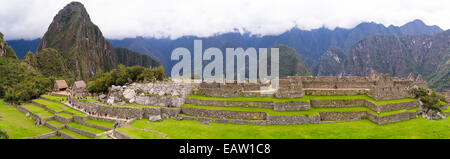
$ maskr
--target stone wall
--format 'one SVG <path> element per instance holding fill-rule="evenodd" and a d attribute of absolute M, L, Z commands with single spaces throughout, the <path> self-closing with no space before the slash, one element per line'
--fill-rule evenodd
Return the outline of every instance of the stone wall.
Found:
<path fill-rule="evenodd" d="M 321 120 L 326 121 L 346 121 L 350 120 L 366 118 L 367 114 L 367 112 L 365 111 L 356 111 L 354 112 L 319 112 L 320 118 Z"/>
<path fill-rule="evenodd" d="M 115 130 L 113 130 L 112 133 L 113 136 L 119 139 L 130 139 L 132 138 L 128 136 Z"/>
<path fill-rule="evenodd" d="M 266 117 L 266 113 L 262 112 L 252 112 L 236 111 L 218 110 L 204 109 L 194 108 L 182 107 L 180 111 L 184 114 L 196 116 L 206 117 L 215 118 L 220 118 L 224 119 L 228 118 L 235 119 L 257 120 L 264 120 Z"/>
<path fill-rule="evenodd" d="M 366 100 L 362 99 L 358 99 L 360 100 L 310 100 L 310 102 L 311 106 L 318 107 L 329 107 L 327 108 L 336 107 L 353 107 L 362 106 L 366 105 Z"/>
<path fill-rule="evenodd" d="M 149 83 L 145 84 L 141 83 L 133 83 L 129 85 L 125 86 L 112 86 L 110 90 L 106 101 L 108 104 L 121 103 L 134 103 L 146 105 L 163 106 L 175 106 L 180 107 L 184 102 L 184 98 L 191 93 L 193 88 L 194 88 L 198 85 L 194 83 L 186 83 L 186 84 L 170 82 L 165 82 L 163 83 Z"/>
<path fill-rule="evenodd" d="M 251 124 L 256 125 L 286 125 L 305 124 L 315 124 L 320 123 L 320 116 L 316 115 L 312 116 L 305 116 L 302 115 L 298 116 L 267 116 L 267 119 L 265 120 L 253 120 L 252 119 Z"/>
<path fill-rule="evenodd" d="M 370 91 L 370 89 L 321 89 L 307 88 L 309 89 L 304 89 L 305 95 L 322 96 L 341 95 L 351 96 L 363 94 L 368 94 Z"/>
<path fill-rule="evenodd" d="M 310 104 L 307 102 L 276 102 L 278 103 L 274 103 L 274 110 L 277 111 L 288 111 L 305 110 L 309 110 L 310 108 Z"/>
<path fill-rule="evenodd" d="M 55 115 L 54 118 L 55 120 L 61 122 L 65 124 L 70 123 L 72 120 L 72 118 L 68 118 L 70 119 L 66 118 L 62 117 L 63 116 Z"/>
<path fill-rule="evenodd" d="M 98 135 L 87 131 L 86 131 L 76 128 L 69 126 L 71 125 L 66 125 L 66 128 L 70 130 L 80 134 L 86 136 L 93 138 L 96 138 L 97 136 Z"/>
<path fill-rule="evenodd" d="M 194 99 L 190 98 L 186 98 L 185 100 L 185 104 L 186 103 L 197 105 L 217 106 L 237 106 L 241 107 L 246 106 L 253 107 L 268 108 L 272 108 L 274 107 L 274 103 L 272 102 L 248 102 L 232 101 L 228 101 L 212 100 Z"/>
<path fill-rule="evenodd" d="M 57 132 L 55 131 L 53 132 L 52 132 L 45 134 L 29 138 L 26 139 L 48 139 L 52 137 L 57 136 Z"/>
<path fill-rule="evenodd" d="M 85 109 L 90 112 L 102 113 L 103 114 L 108 114 L 109 117 L 114 117 L 122 119 L 126 119 L 126 118 L 130 119 L 133 118 L 137 119 L 148 118 L 150 113 L 150 115 L 160 115 L 164 118 L 170 118 L 175 117 L 180 113 L 181 109 L 179 108 L 164 108 L 166 107 L 156 108 L 151 107 L 143 108 L 133 108 L 125 107 L 105 106 L 100 104 L 87 102 L 82 101 L 74 99 L 71 99 L 71 101 L 75 106 L 79 106 L 81 109 Z"/>
<path fill-rule="evenodd" d="M 321 112 L 319 113 L 321 121 L 322 120 L 342 121 L 346 121 L 358 119 L 368 119 L 380 125 L 390 123 L 412 119 L 417 117 L 417 112 L 404 112 L 390 115 L 382 116 L 377 116 L 368 112 L 364 111 L 360 111 L 356 112 Z"/>
<path fill-rule="evenodd" d="M 76 139 L 76 138 L 69 135 L 63 132 L 59 131 L 57 131 L 57 135 L 64 139 Z"/>
<path fill-rule="evenodd" d="M 376 104 L 366 100 L 362 99 L 359 99 L 355 100 L 310 100 L 311 106 L 318 107 L 350 107 L 365 106 L 374 111 L 379 112 L 384 112 L 403 109 L 410 109 L 419 107 L 420 104 L 419 101 L 415 101 L 396 103 L 380 105 L 376 105 Z"/>

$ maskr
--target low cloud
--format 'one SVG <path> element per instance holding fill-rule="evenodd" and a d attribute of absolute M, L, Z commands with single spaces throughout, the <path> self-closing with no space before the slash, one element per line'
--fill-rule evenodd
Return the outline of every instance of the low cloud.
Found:
<path fill-rule="evenodd" d="M 308 30 L 323 27 L 333 29 L 337 27 L 350 28 L 362 22 L 375 22 L 387 25 L 402 25 L 415 19 L 420 19 L 429 25 L 437 25 L 444 29 L 450 29 L 450 22 L 447 17 L 450 13 L 450 0 L 435 0 L 431 1 L 423 0 L 374 0 L 370 1 L 360 0 L 320 0 L 310 1 L 288 0 L 202 0 L 129 0 L 125 1 L 101 0 L 81 0 L 88 11 L 93 22 L 98 25 L 107 38 L 117 39 L 140 36 L 157 38 L 164 37 L 176 38 L 186 35 L 206 36 L 238 30 L 242 32 L 246 31 L 255 34 L 264 35 L 279 34 L 294 27 Z M 31 39 L 42 37 L 54 17 L 70 0 L 0 0 L 0 32 L 4 33 L 6 39 Z"/>

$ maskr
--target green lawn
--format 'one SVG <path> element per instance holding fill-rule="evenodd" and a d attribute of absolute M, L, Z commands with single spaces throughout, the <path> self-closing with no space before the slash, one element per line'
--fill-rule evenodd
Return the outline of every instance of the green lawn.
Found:
<path fill-rule="evenodd" d="M 243 125 L 211 123 L 211 125 L 206 125 L 202 124 L 198 121 L 185 120 L 179 121 L 172 119 L 166 119 L 160 122 L 148 122 L 148 119 L 137 120 L 130 125 L 140 129 L 135 129 L 131 127 L 125 127 L 117 129 L 122 133 L 134 138 L 162 138 L 152 132 L 141 131 L 141 129 L 157 131 L 168 135 L 169 138 L 182 139 L 319 139 L 323 138 L 336 139 L 389 139 L 393 138 L 406 139 L 434 139 L 438 138 L 443 139 L 450 139 L 450 118 L 432 121 L 418 117 L 420 118 L 410 120 L 382 125 L 378 125 L 368 120 L 338 123 L 318 124 L 288 125 Z"/>
<path fill-rule="evenodd" d="M 343 112 L 362 111 L 366 111 L 372 114 L 379 116 L 383 116 L 400 113 L 406 111 L 413 112 L 418 110 L 418 108 L 408 109 L 404 109 L 378 113 L 364 106 L 357 107 L 353 107 L 331 108 L 324 108 L 310 107 L 312 108 L 308 110 L 298 111 L 276 111 L 270 108 L 247 107 L 234 107 L 212 106 L 197 105 L 187 104 L 183 104 L 183 107 L 194 108 L 204 109 L 219 110 L 240 111 L 251 112 L 264 112 L 268 114 L 269 115 L 290 116 L 297 115 L 318 115 L 319 112 Z"/>
<path fill-rule="evenodd" d="M 90 137 L 79 134 L 68 129 L 61 129 L 63 130 L 59 130 L 59 131 L 69 135 L 70 136 L 75 137 L 77 139 L 93 139 L 91 138 Z"/>
<path fill-rule="evenodd" d="M 121 133 L 125 134 L 130 137 L 134 139 L 159 139 L 163 138 L 161 134 L 156 133 L 148 131 L 144 131 L 130 126 L 126 126 L 122 127 L 115 130 Z"/>
<path fill-rule="evenodd" d="M 112 129 L 114 124 L 114 122 L 112 122 L 101 120 L 95 120 L 89 119 L 84 122 L 88 123 L 101 126 Z"/>
<path fill-rule="evenodd" d="M 24 113 L 18 110 L 12 106 L 4 104 L 2 99 L 0 99 L 0 128 L 8 134 L 9 138 L 14 139 L 28 138 L 30 137 L 37 136 L 52 132 L 53 130 L 45 126 L 40 126 L 42 127 L 35 126 L 35 122 L 32 118 L 26 117 Z"/>
<path fill-rule="evenodd" d="M 61 122 L 54 120 L 50 120 L 52 121 L 47 121 L 47 123 L 58 128 L 64 126 L 65 124 Z"/>
<path fill-rule="evenodd" d="M 48 118 L 54 116 L 54 114 L 50 112 L 39 106 L 32 104 L 25 104 L 21 106 L 24 107 L 26 109 L 39 116 L 42 118 Z"/>
<path fill-rule="evenodd" d="M 56 115 L 63 117 L 67 119 L 71 119 L 73 116 L 73 115 L 63 112 L 59 113 Z"/>
<path fill-rule="evenodd" d="M 58 107 L 68 112 L 72 113 L 76 116 L 86 116 L 86 114 L 84 114 L 84 113 L 74 109 L 68 106 L 61 103 L 51 101 L 43 99 L 34 99 L 36 100 L 32 100 L 40 104 L 45 105 L 48 107 Z"/>
<path fill-rule="evenodd" d="M 67 100 L 67 96 L 61 96 L 47 95 L 42 95 L 42 97 L 44 97 L 48 99 L 55 100 L 56 101 Z"/>
<path fill-rule="evenodd" d="M 91 127 L 84 125 L 83 125 L 73 122 L 66 124 L 70 126 L 71 126 L 71 127 L 83 130 L 89 132 L 96 134 L 98 134 L 104 132 L 103 130 L 92 127 Z"/>
<path fill-rule="evenodd" d="M 252 101 L 253 102 L 308 102 L 311 100 L 349 100 L 364 99 L 372 102 L 378 105 L 389 104 L 405 102 L 414 101 L 418 99 L 412 98 L 395 99 L 391 100 L 376 100 L 372 98 L 367 95 L 342 96 L 311 96 L 307 95 L 303 97 L 297 98 L 286 98 L 264 97 L 214 97 L 210 97 L 202 95 L 196 95 L 192 94 L 187 97 L 188 98 L 197 99 L 210 100 L 229 101 L 248 102 Z"/>

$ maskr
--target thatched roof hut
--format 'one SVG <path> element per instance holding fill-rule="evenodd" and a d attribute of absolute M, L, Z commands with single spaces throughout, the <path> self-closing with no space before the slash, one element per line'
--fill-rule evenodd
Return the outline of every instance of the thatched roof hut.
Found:
<path fill-rule="evenodd" d="M 63 91 L 67 89 L 68 87 L 68 85 L 65 80 L 56 80 L 54 86 L 54 90 L 57 91 Z"/>

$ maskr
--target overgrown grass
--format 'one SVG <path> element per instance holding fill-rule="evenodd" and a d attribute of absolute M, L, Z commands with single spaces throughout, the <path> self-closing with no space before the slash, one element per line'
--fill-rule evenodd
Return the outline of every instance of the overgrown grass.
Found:
<path fill-rule="evenodd" d="M 311 96 L 307 95 L 303 97 L 297 98 L 286 98 L 264 97 L 242 97 L 244 96 L 238 97 L 210 97 L 202 95 L 196 95 L 192 94 L 186 97 L 189 98 L 195 99 L 210 100 L 229 101 L 246 102 L 308 102 L 311 100 L 351 100 L 364 99 L 374 103 L 378 105 L 389 104 L 397 103 L 414 101 L 418 99 L 412 98 L 395 99 L 391 100 L 376 100 L 372 98 L 367 95 L 342 96 Z"/>
<path fill-rule="evenodd" d="M 130 125 L 143 129 L 157 131 L 168 135 L 169 138 L 182 139 L 450 139 L 450 118 L 432 121 L 418 117 L 420 118 L 410 120 L 382 125 L 378 125 L 368 120 L 338 123 L 318 124 L 288 125 L 243 125 L 211 123 L 211 125 L 204 125 L 197 121 L 185 120 L 179 121 L 172 119 L 166 119 L 160 122 L 148 122 L 148 119 L 137 120 Z M 141 131 L 124 127 L 124 129 L 120 128 L 120 132 L 134 138 L 157 138 L 156 133 Z"/>
<path fill-rule="evenodd" d="M 95 120 L 89 119 L 84 122 L 88 123 L 101 126 L 112 129 L 114 124 L 114 122 L 112 122 L 101 120 Z"/>
<path fill-rule="evenodd" d="M 68 135 L 76 138 L 77 139 L 92 139 L 91 137 L 85 136 L 72 131 L 68 129 L 61 129 L 63 130 L 58 130 Z"/>
<path fill-rule="evenodd" d="M 14 139 L 28 138 L 29 137 L 37 136 L 52 132 L 53 130 L 47 127 L 43 126 L 39 127 L 35 126 L 35 122 L 32 118 L 26 117 L 24 113 L 18 110 L 14 107 L 13 106 L 4 104 L 2 99 L 0 99 L 0 128 L 8 134 L 9 138 Z"/>
<path fill-rule="evenodd" d="M 26 109 L 39 116 L 42 118 L 48 118 L 54 116 L 54 114 L 50 112 L 49 112 L 43 108 L 39 106 L 32 104 L 25 104 L 21 106 L 24 107 Z"/>
<path fill-rule="evenodd" d="M 324 108 L 310 107 L 312 108 L 308 110 L 292 111 L 276 111 L 270 108 L 247 107 L 234 107 L 212 106 L 196 105 L 188 104 L 184 104 L 183 107 L 194 108 L 202 109 L 219 110 L 237 111 L 252 112 L 264 112 L 268 114 L 269 115 L 290 116 L 297 115 L 307 115 L 305 116 L 314 115 L 318 115 L 320 111 L 321 112 L 349 112 L 362 111 L 366 111 L 374 115 L 381 116 L 383 116 L 395 114 L 407 111 L 412 112 L 419 110 L 417 109 L 419 108 L 407 109 L 403 109 L 397 110 L 378 113 L 364 106 L 357 107 L 353 107 L 331 108 Z"/>
<path fill-rule="evenodd" d="M 83 125 L 73 122 L 66 124 L 70 126 L 71 126 L 71 127 L 83 130 L 89 132 L 96 134 L 98 134 L 104 132 L 103 130 L 92 127 L 91 127 L 84 125 Z"/>

